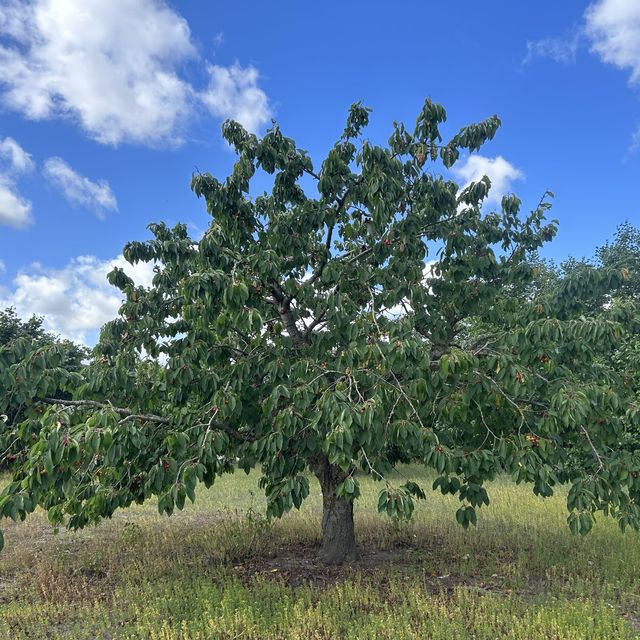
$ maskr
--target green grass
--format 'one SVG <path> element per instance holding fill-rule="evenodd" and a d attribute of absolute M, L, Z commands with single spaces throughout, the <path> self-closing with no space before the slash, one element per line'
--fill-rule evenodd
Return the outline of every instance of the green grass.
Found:
<path fill-rule="evenodd" d="M 568 533 L 563 494 L 545 501 L 503 479 L 490 485 L 491 506 L 480 511 L 477 528 L 465 531 L 454 522 L 458 499 L 431 493 L 416 509 L 414 521 L 397 525 L 374 512 L 379 484 L 362 480 L 363 497 L 356 505 L 357 532 L 363 556 L 357 567 L 327 569 L 314 561 L 319 535 L 320 497 L 315 489 L 301 511 L 269 524 L 260 516 L 265 504 L 255 476 L 239 473 L 220 479 L 211 490 L 200 490 L 197 502 L 171 518 L 160 517 L 151 503 L 119 513 L 110 521 L 81 532 L 52 535 L 42 512 L 17 525 L 5 523 L 6 548 L 0 557 L 0 639 L 49 638 L 145 638 L 157 640 L 226 638 L 352 638 L 541 639 L 640 638 L 640 540 L 635 533 L 621 534 L 614 523 L 601 518 L 590 535 L 579 539 Z M 430 487 L 430 475 L 414 467 L 404 469 L 403 474 Z"/>

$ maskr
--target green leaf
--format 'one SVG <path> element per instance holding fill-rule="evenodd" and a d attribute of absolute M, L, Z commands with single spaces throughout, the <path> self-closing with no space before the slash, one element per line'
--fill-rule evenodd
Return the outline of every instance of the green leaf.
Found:
<path fill-rule="evenodd" d="M 51 475 L 54 469 L 54 465 L 52 457 L 52 453 L 50 449 L 48 449 L 45 454 L 43 462 L 45 470 L 46 470 L 47 474 Z"/>

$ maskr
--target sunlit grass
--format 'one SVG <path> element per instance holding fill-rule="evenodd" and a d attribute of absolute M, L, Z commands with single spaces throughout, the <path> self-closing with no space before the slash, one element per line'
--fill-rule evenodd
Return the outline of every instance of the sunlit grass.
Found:
<path fill-rule="evenodd" d="M 158 515 L 152 503 L 120 512 L 111 520 L 81 532 L 52 535 L 42 512 L 17 525 L 5 523 L 6 549 L 0 557 L 0 638 L 254 638 L 594 638 L 632 638 L 640 610 L 640 540 L 635 533 L 621 534 L 614 522 L 601 518 L 589 536 L 577 539 L 568 532 L 563 494 L 546 500 L 533 496 L 527 487 L 514 487 L 506 478 L 490 485 L 491 506 L 480 510 L 477 528 L 465 531 L 454 522 L 458 499 L 434 493 L 417 506 L 413 522 L 399 525 L 374 512 L 380 485 L 362 478 L 363 497 L 356 505 L 357 536 L 364 558 L 355 568 L 326 570 L 313 561 L 319 540 L 320 496 L 315 484 L 303 508 L 272 524 L 263 520 L 264 498 L 257 486 L 258 475 L 239 472 L 219 479 L 211 490 L 200 489 L 197 502 L 171 518 Z M 420 468 L 404 468 L 403 474 L 429 487 L 433 478 Z"/>

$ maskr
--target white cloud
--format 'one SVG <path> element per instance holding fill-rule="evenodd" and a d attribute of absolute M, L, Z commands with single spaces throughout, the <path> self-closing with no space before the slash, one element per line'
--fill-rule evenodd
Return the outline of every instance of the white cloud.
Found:
<path fill-rule="evenodd" d="M 0 7 L 0 37 L 4 36 L 5 44 L 0 44 L 0 87 L 4 87 L 3 102 L 10 108 L 31 119 L 69 118 L 79 123 L 89 136 L 103 143 L 116 145 L 124 141 L 151 145 L 179 143 L 186 127 L 202 100 L 216 116 L 235 116 L 254 130 L 270 116 L 266 94 L 256 86 L 257 72 L 251 67 L 244 69 L 239 66 L 210 68 L 211 81 L 207 90 L 202 94 L 180 75 L 183 65 L 191 60 L 200 62 L 187 21 L 163 0 L 2 0 Z"/>
<path fill-rule="evenodd" d="M 32 223 L 32 207 L 31 202 L 25 199 L 16 191 L 14 183 L 0 175 L 0 225 L 5 225 L 19 229 L 29 227 Z"/>
<path fill-rule="evenodd" d="M 477 182 L 485 175 L 489 177 L 492 185 L 486 202 L 499 203 L 503 195 L 511 191 L 512 181 L 524 179 L 524 174 L 501 156 L 490 158 L 475 154 L 471 154 L 463 164 L 456 164 L 452 169 L 455 175 L 464 182 L 463 189 L 472 182 Z"/>
<path fill-rule="evenodd" d="M 634 85 L 640 85 L 640 3 L 636 0 L 599 0 L 588 7 L 585 13 L 585 32 L 591 43 L 591 51 L 597 54 L 603 62 L 611 64 L 623 70 L 630 70 L 630 83 Z"/>
<path fill-rule="evenodd" d="M 577 53 L 580 46 L 581 33 L 575 30 L 571 33 L 562 37 L 550 37 L 535 41 L 527 41 L 527 53 L 522 62 L 523 65 L 530 64 L 535 58 L 550 58 L 556 62 L 569 65 L 575 63 Z"/>
<path fill-rule="evenodd" d="M 84 206 L 95 210 L 100 218 L 106 210 L 117 210 L 118 206 L 116 198 L 108 183 L 103 180 L 94 182 L 75 172 L 62 158 L 54 157 L 46 160 L 44 167 L 44 175 L 56 188 L 60 189 L 68 200 L 73 204 Z"/>
<path fill-rule="evenodd" d="M 13 138 L 7 137 L 0 141 L 0 225 L 5 225 L 20 229 L 28 227 L 32 222 L 32 206 L 30 201 L 22 197 L 17 189 L 16 179 L 19 174 L 33 170 L 34 164 L 30 156 Z"/>
<path fill-rule="evenodd" d="M 271 112 L 268 99 L 264 91 L 258 87 L 259 72 L 252 66 L 243 68 L 237 63 L 228 68 L 214 65 L 208 67 L 210 79 L 208 89 L 200 94 L 200 98 L 214 116 L 238 121 L 248 130 L 255 133 L 271 116 Z"/>
<path fill-rule="evenodd" d="M 527 53 L 522 64 L 527 64 L 536 58 L 545 57 L 567 64 L 575 62 L 576 55 L 581 46 L 590 45 L 590 51 L 598 56 L 603 62 L 611 64 L 623 70 L 630 69 L 630 84 L 640 84 L 640 2 L 636 0 L 596 0 L 587 7 L 582 17 L 581 23 L 562 36 L 554 36 L 527 42 Z"/>
<path fill-rule="evenodd" d="M 0 260 L 0 274 L 4 273 L 6 270 L 6 266 L 4 262 L 5 261 Z"/>
<path fill-rule="evenodd" d="M 19 173 L 31 171 L 35 166 L 30 154 L 29 154 L 10 136 L 0 140 L 0 159 L 4 160 L 9 165 L 9 169 L 14 172 Z"/>
<path fill-rule="evenodd" d="M 602 62 L 630 72 L 629 85 L 640 88 L 640 0 L 596 0 L 587 7 L 582 17 L 581 24 L 564 36 L 545 38 L 541 40 L 527 43 L 527 53 L 521 64 L 526 65 L 536 58 L 545 57 L 567 64 L 575 62 L 577 52 L 581 47 L 589 45 L 591 53 L 597 55 Z M 632 134 L 629 151 L 633 152 L 640 147 L 640 128 Z"/>
<path fill-rule="evenodd" d="M 121 267 L 139 285 L 150 286 L 153 275 L 153 265 L 141 262 L 132 267 L 121 255 L 112 260 L 103 261 L 93 256 L 81 256 L 71 260 L 66 266 L 59 269 L 50 269 L 36 263 L 15 277 L 12 289 L 0 297 L 0 308 L 13 306 L 21 317 L 26 318 L 34 314 L 44 316 L 45 329 L 58 333 L 67 338 L 87 344 L 95 341 L 99 329 L 106 322 L 116 317 L 122 298 L 121 292 L 108 284 L 106 275 L 115 266 Z"/>
<path fill-rule="evenodd" d="M 153 143 L 173 138 L 184 114 L 189 110 L 190 86 L 177 76 L 176 67 L 195 53 L 186 21 L 159 0 L 9 0 L 0 11 L 0 29 L 13 40 L 13 46 L 0 47 L 0 80 L 6 87 L 4 98 L 7 105 L 33 119 L 69 116 L 76 118 L 91 136 L 104 143 L 116 144 L 124 140 Z"/>

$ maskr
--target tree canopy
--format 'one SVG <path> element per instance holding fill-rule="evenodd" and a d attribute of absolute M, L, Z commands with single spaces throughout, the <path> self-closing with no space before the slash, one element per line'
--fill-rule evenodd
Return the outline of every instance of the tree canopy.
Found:
<path fill-rule="evenodd" d="M 33 315 L 27 320 L 21 320 L 14 308 L 10 307 L 0 311 L 0 349 L 11 350 L 23 357 L 27 354 L 42 352 L 50 345 L 57 345 L 61 357 L 60 364 L 64 369 L 71 371 L 79 371 L 83 361 L 89 356 L 89 350 L 69 340 L 63 339 L 43 328 L 44 318 Z M 0 412 L 5 418 L 7 422 L 18 423 L 24 416 L 23 412 L 26 407 L 8 392 L 0 407 Z M 71 397 L 56 389 L 52 394 L 56 397 Z M 6 461 L 0 460 L 0 469 L 4 468 Z M 0 387 L 4 393 L 4 387 Z"/>
<path fill-rule="evenodd" d="M 476 524 L 476 509 L 490 502 L 485 483 L 503 471 L 547 497 L 558 484 L 570 483 L 568 523 L 574 532 L 587 533 L 598 510 L 616 517 L 622 526 L 640 527 L 640 456 L 618 446 L 623 431 L 638 420 L 638 398 L 611 357 L 632 325 L 636 310 L 629 297 L 596 307 L 586 301 L 621 287 L 631 275 L 617 263 L 581 269 L 551 287 L 536 286 L 540 271 L 532 255 L 556 233 L 556 222 L 546 222 L 550 193 L 524 215 L 518 197 L 506 194 L 496 212 L 484 205 L 491 186 L 488 177 L 461 187 L 447 173 L 464 152 L 474 152 L 495 135 L 501 121 L 495 116 L 464 128 L 444 143 L 445 108 L 427 99 L 412 131 L 395 122 L 388 143 L 381 146 L 363 137 L 370 110 L 357 103 L 350 108 L 345 129 L 319 166 L 275 125 L 260 139 L 234 122 L 224 123 L 223 135 L 238 156 L 232 172 L 224 181 L 204 172 L 193 176 L 192 189 L 205 202 L 212 221 L 200 240 L 190 238 L 185 225 L 151 224 L 152 240 L 127 244 L 124 258 L 156 264 L 152 287 L 139 287 L 119 268 L 108 276 L 125 296 L 118 318 L 104 326 L 91 364 L 78 373 L 63 368 L 57 345 L 26 356 L 17 345 L 0 348 L 0 383 L 27 407 L 25 420 L 6 426 L 0 449 L 13 454 L 12 481 L 0 495 L 0 515 L 20 519 L 40 504 L 53 524 L 79 528 L 156 495 L 160 512 L 169 514 L 194 498 L 199 481 L 209 487 L 220 474 L 259 467 L 271 517 L 300 505 L 309 492 L 308 470 L 318 478 L 323 493 L 322 556 L 327 562 L 349 562 L 357 556 L 352 516 L 361 472 L 381 480 L 379 509 L 393 517 L 409 518 L 425 487 L 389 481 L 389 471 L 402 462 L 418 462 L 435 470 L 434 488 L 459 496 L 458 523 Z M 257 171 L 271 175 L 271 190 L 257 196 L 250 187 Z M 49 397 L 58 386 L 73 394 L 69 401 Z"/>

